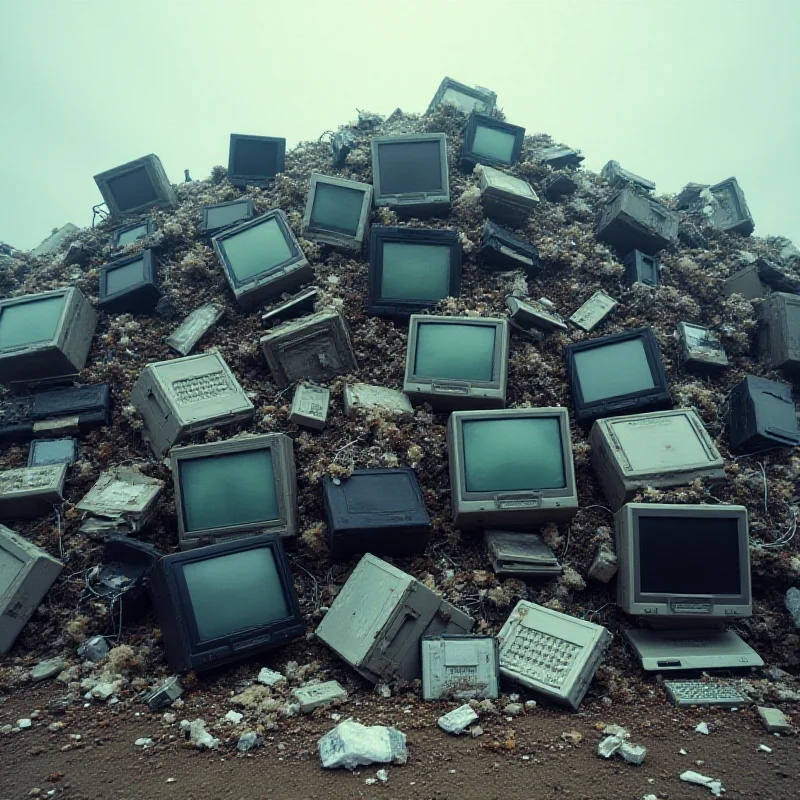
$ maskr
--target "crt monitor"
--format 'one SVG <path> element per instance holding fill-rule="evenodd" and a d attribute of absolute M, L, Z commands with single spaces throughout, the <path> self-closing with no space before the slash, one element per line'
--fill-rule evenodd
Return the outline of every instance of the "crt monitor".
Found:
<path fill-rule="evenodd" d="M 392 206 L 397 213 L 407 216 L 424 216 L 448 212 L 450 207 L 450 196 L 446 136 L 442 133 L 429 133 L 374 137 L 371 142 L 374 201 L 376 206 Z"/>
<path fill-rule="evenodd" d="M 296 289 L 313 277 L 313 271 L 304 255 L 283 211 L 276 209 L 247 222 L 239 224 L 212 237 L 212 244 L 236 299 L 242 307 L 249 310 L 265 300 Z"/>
<path fill-rule="evenodd" d="M 617 602 L 622 609 L 631 615 L 645 617 L 653 621 L 675 619 L 692 624 L 715 619 L 719 621 L 750 616 L 752 612 L 748 519 L 746 507 L 734 505 L 685 505 L 629 503 L 616 512 L 615 519 L 618 566 Z"/>
<path fill-rule="evenodd" d="M 98 309 L 114 313 L 147 313 L 152 311 L 162 295 L 157 286 L 157 272 L 152 250 L 143 250 L 133 255 L 102 266 L 100 272 Z"/>
<path fill-rule="evenodd" d="M 179 542 L 182 550 L 211 542 L 251 535 L 258 532 L 277 532 L 284 536 L 292 536 L 297 534 L 297 491 L 292 439 L 283 434 L 264 434 L 214 443 L 171 448 L 170 455 L 175 492 Z"/>
<path fill-rule="evenodd" d="M 651 328 L 645 327 L 575 343 L 566 347 L 567 369 L 576 418 L 581 425 L 587 425 L 601 417 L 669 408 L 671 401 L 664 365 L 658 343 Z"/>
<path fill-rule="evenodd" d="M 509 329 L 507 320 L 495 318 L 412 315 L 410 319 L 403 390 L 415 402 L 429 402 L 432 406 L 447 409 L 488 408 L 504 408 L 508 375 Z"/>
<path fill-rule="evenodd" d="M 379 316 L 406 317 L 434 307 L 445 297 L 456 297 L 460 296 L 462 269 L 462 254 L 458 231 L 428 228 L 401 228 L 377 226 L 372 228 L 370 236 L 370 257 L 368 299 L 368 313 Z"/>
<path fill-rule="evenodd" d="M 205 235 L 212 235 L 226 228 L 252 218 L 254 214 L 254 203 L 252 199 L 244 198 L 220 203 L 203 207 L 202 212 L 202 219 L 200 227 L 200 232 Z"/>
<path fill-rule="evenodd" d="M 351 251 L 360 251 L 369 228 L 369 217 L 372 204 L 373 187 L 368 184 L 333 177 L 312 172 L 310 179 L 309 190 L 302 225 L 302 235 L 307 239 Z"/>
<path fill-rule="evenodd" d="M 570 520 L 577 513 L 578 503 L 568 413 L 564 407 L 522 408 L 488 411 L 458 411 L 450 415 L 447 427 L 447 436 L 452 510 L 455 527 L 464 530 L 501 528 L 522 529 L 545 522 Z"/>
<path fill-rule="evenodd" d="M 177 198 L 158 157 L 151 154 L 98 174 L 94 179 L 113 217 L 121 217 L 137 214 L 154 207 L 170 207 L 176 205 Z"/>
<path fill-rule="evenodd" d="M 285 154 L 286 142 L 285 138 L 234 134 L 230 135 L 228 178 L 233 185 L 243 187 L 249 184 L 263 185 L 269 183 L 277 174 L 285 171 Z"/>
<path fill-rule="evenodd" d="M 151 589 L 162 632 L 162 637 L 170 669 L 176 672 L 206 669 L 249 657 L 258 652 L 281 645 L 304 634 L 305 630 L 289 564 L 280 536 L 274 533 L 208 546 L 187 552 L 168 555 L 157 562 L 151 577 Z"/>
<path fill-rule="evenodd" d="M 477 163 L 493 166 L 513 166 L 519 159 L 526 130 L 522 127 L 510 124 L 489 115 L 473 112 L 468 119 L 464 132 L 461 160 L 462 169 L 472 170 Z"/>
<path fill-rule="evenodd" d="M 124 247 L 140 239 L 145 238 L 154 234 L 156 229 L 153 219 L 148 217 L 145 219 L 116 228 L 112 234 L 112 246 L 117 247 Z"/>
<path fill-rule="evenodd" d="M 474 111 L 490 114 L 494 111 L 496 100 L 496 94 L 489 89 L 471 87 L 445 76 L 429 106 L 427 113 L 431 113 L 439 106 L 443 104 L 452 104 L 460 111 L 467 114 Z"/>

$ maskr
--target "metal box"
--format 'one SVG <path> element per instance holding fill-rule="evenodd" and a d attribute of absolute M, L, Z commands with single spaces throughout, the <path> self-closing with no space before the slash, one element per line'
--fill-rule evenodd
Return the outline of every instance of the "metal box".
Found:
<path fill-rule="evenodd" d="M 413 680 L 420 677 L 420 640 L 424 635 L 469 633 L 475 623 L 469 616 L 443 599 L 413 577 L 371 554 L 362 558 L 341 590 L 317 629 L 316 635 L 365 678 L 373 683 L 391 680 Z"/>
<path fill-rule="evenodd" d="M 0 472 L 0 519 L 27 519 L 45 515 L 52 517 L 52 505 L 60 505 L 64 501 L 63 490 L 68 464 L 62 463 L 53 465 L 19 468 Z"/>
<path fill-rule="evenodd" d="M 647 255 L 635 249 L 625 257 L 624 262 L 626 277 L 626 281 L 629 286 L 637 282 L 654 287 L 659 286 L 659 263 L 657 259 Z"/>
<path fill-rule="evenodd" d="M 568 327 L 560 315 L 547 311 L 538 304 L 534 305 L 512 296 L 508 296 L 505 303 L 509 313 L 509 324 L 528 333 L 533 327 L 543 331 L 567 331 Z"/>
<path fill-rule="evenodd" d="M 601 176 L 608 181 L 615 188 L 620 188 L 629 184 L 633 185 L 644 191 L 654 191 L 656 187 L 655 183 L 622 168 L 618 161 L 610 160 L 603 168 L 601 172 Z"/>
<path fill-rule="evenodd" d="M 497 699 L 499 695 L 499 657 L 497 641 L 492 635 L 444 635 L 423 637 L 421 644 L 422 668 L 422 688 L 424 700 L 467 700 L 475 698 Z"/>
<path fill-rule="evenodd" d="M 484 536 L 484 540 L 493 569 L 497 575 L 512 575 L 522 577 L 545 577 L 561 574 L 563 570 L 551 548 L 544 543 L 539 535 L 534 533 L 499 530 L 486 530 Z"/>
<path fill-rule="evenodd" d="M 591 462 L 607 500 L 614 511 L 633 498 L 636 493 L 647 487 L 659 489 L 690 484 L 699 478 L 720 482 L 725 480 L 724 461 L 704 427 L 697 413 L 691 409 L 676 410 L 601 419 L 595 422 L 590 432 Z"/>
<path fill-rule="evenodd" d="M 579 308 L 574 313 L 568 320 L 585 331 L 590 332 L 608 316 L 618 304 L 614 299 L 601 290 L 598 290 Z"/>
<path fill-rule="evenodd" d="M 577 709 L 612 640 L 611 634 L 603 627 L 526 601 L 519 601 L 498 635 L 501 675 L 539 692 L 555 701 Z"/>
<path fill-rule="evenodd" d="M 315 385 L 308 382 L 302 382 L 297 387 L 294 394 L 289 417 L 290 422 L 299 425 L 317 430 L 322 430 L 327 422 L 330 400 L 330 390 L 325 387 Z"/>
<path fill-rule="evenodd" d="M 177 198 L 164 170 L 160 160 L 156 155 L 150 154 L 94 176 L 95 181 L 113 217 L 118 217 L 137 214 L 155 206 L 170 207 L 177 204 Z"/>
<path fill-rule="evenodd" d="M 138 409 L 144 422 L 143 437 L 158 458 L 164 456 L 171 447 L 195 433 L 213 427 L 221 427 L 250 421 L 254 415 L 255 409 L 219 352 L 198 355 L 147 364 L 142 371 L 131 393 L 130 402 Z"/>
<path fill-rule="evenodd" d="M 478 177 L 481 203 L 485 214 L 515 225 L 523 223 L 539 202 L 539 198 L 530 184 L 519 178 L 488 166 L 476 165 L 474 172 Z"/>
<path fill-rule="evenodd" d="M 303 378 L 318 382 L 322 382 L 337 375 L 355 372 L 358 368 L 348 329 L 343 317 L 337 310 L 324 309 L 311 315 L 281 324 L 260 339 L 260 345 L 274 380 L 281 389 Z"/>
<path fill-rule="evenodd" d="M 800 296 L 781 292 L 772 292 L 761 306 L 760 313 L 761 317 L 758 336 L 759 356 L 768 369 L 782 369 L 788 372 L 797 372 L 800 368 Z"/>
<path fill-rule="evenodd" d="M 754 376 L 748 376 L 732 389 L 728 402 L 729 447 L 732 453 L 745 453 L 780 447 L 795 447 L 800 445 L 800 435 L 796 410 L 792 395 L 792 387 L 788 384 Z"/>
<path fill-rule="evenodd" d="M 600 214 L 596 230 L 596 237 L 601 240 L 626 252 L 636 249 L 648 254 L 652 254 L 676 242 L 678 238 L 679 214 L 650 198 L 634 192 L 628 188 L 624 188 L 606 204 Z"/>
<path fill-rule="evenodd" d="M 765 288 L 760 279 L 758 266 L 755 264 L 751 264 L 736 272 L 729 276 L 723 283 L 723 293 L 727 296 L 734 294 L 741 294 L 745 299 L 752 300 L 761 300 L 766 293 Z"/>
<path fill-rule="evenodd" d="M 510 232 L 486 219 L 483 226 L 480 249 L 481 265 L 484 269 L 503 272 L 521 269 L 530 277 L 537 277 L 543 268 L 537 248 L 532 244 L 524 241 Z"/>
<path fill-rule="evenodd" d="M 711 186 L 709 190 L 715 199 L 714 212 L 711 220 L 714 225 L 724 231 L 739 233 L 743 236 L 749 236 L 754 230 L 754 223 L 743 193 L 735 177 L 731 177 L 715 185 Z"/>
<path fill-rule="evenodd" d="M 726 369 L 729 365 L 728 359 L 720 340 L 714 332 L 703 326 L 685 322 L 679 322 L 677 329 L 677 334 L 680 347 L 679 352 L 679 363 L 683 368 L 699 372 L 718 373 Z"/>

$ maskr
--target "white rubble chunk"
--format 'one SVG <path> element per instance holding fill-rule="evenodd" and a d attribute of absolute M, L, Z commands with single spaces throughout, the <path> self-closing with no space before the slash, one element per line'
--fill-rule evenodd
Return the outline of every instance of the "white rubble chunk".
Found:
<path fill-rule="evenodd" d="M 22 730 L 32 728 L 32 720 L 28 718 L 21 718 L 16 721 L 16 727 Z"/>
<path fill-rule="evenodd" d="M 759 745 L 759 750 L 763 752 L 769 753 L 773 753 L 773 749 L 763 744 Z"/>
<path fill-rule="evenodd" d="M 478 715 L 469 704 L 464 704 L 439 718 L 438 723 L 440 728 L 449 733 L 457 735 L 461 733 L 470 725 L 478 720 Z"/>
<path fill-rule="evenodd" d="M 237 750 L 240 752 L 247 752 L 258 747 L 263 743 L 263 739 L 254 731 L 249 731 L 242 734 L 239 739 L 237 745 Z"/>
<path fill-rule="evenodd" d="M 617 572 L 618 568 L 617 556 L 612 547 L 605 543 L 601 543 L 597 548 L 593 561 L 588 572 L 589 576 L 603 583 L 609 583 Z"/>
<path fill-rule="evenodd" d="M 300 712 L 305 713 L 310 713 L 316 708 L 344 701 L 348 696 L 347 691 L 335 679 L 323 683 L 304 686 L 294 690 L 293 695 L 300 705 Z"/>
<path fill-rule="evenodd" d="M 603 731 L 606 735 L 618 737 L 622 739 L 628 739 L 631 735 L 625 727 L 614 724 L 609 724 L 604 726 Z"/>
<path fill-rule="evenodd" d="M 705 735 L 709 735 L 710 731 L 707 722 L 701 722 L 695 727 L 695 731 L 701 734 Z"/>
<path fill-rule="evenodd" d="M 628 763 L 636 765 L 642 764 L 646 754 L 646 747 L 639 745 L 633 745 L 626 741 L 623 741 L 618 751 L 619 755 Z"/>
<path fill-rule="evenodd" d="M 613 736 L 608 736 L 598 744 L 598 755 L 607 759 L 616 753 L 622 745 L 624 740 L 618 736 L 611 735 Z"/>
<path fill-rule="evenodd" d="M 152 738 L 146 737 L 142 737 L 135 740 L 134 745 L 140 747 L 146 748 L 152 746 L 153 742 Z"/>
<path fill-rule="evenodd" d="M 762 724 L 767 731 L 771 733 L 790 733 L 792 729 L 790 721 L 780 709 L 765 707 L 758 707 L 757 710 Z"/>
<path fill-rule="evenodd" d="M 284 681 L 287 679 L 280 673 L 265 667 L 260 670 L 257 678 L 258 682 L 271 687 L 276 685 L 279 682 Z"/>
<path fill-rule="evenodd" d="M 31 671 L 31 677 L 34 682 L 42 681 L 55 676 L 62 672 L 66 666 L 66 661 L 62 658 L 56 657 L 40 662 L 35 665 Z"/>
<path fill-rule="evenodd" d="M 689 770 L 680 774 L 680 780 L 694 784 L 704 786 L 710 790 L 715 797 L 720 797 L 725 791 L 720 780 L 708 777 L 694 771 Z"/>
<path fill-rule="evenodd" d="M 513 717 L 517 717 L 523 713 L 523 705 L 517 702 L 513 702 L 507 704 L 503 709 L 503 713 L 508 716 Z"/>
<path fill-rule="evenodd" d="M 385 769 L 381 769 L 376 772 L 376 776 L 378 780 L 384 783 L 388 781 L 389 775 L 388 771 Z"/>
<path fill-rule="evenodd" d="M 243 714 L 232 710 L 229 710 L 223 719 L 228 722 L 234 724 L 239 724 L 243 718 Z"/>
<path fill-rule="evenodd" d="M 319 754 L 324 768 L 335 768 L 342 767 L 353 769 L 360 765 L 368 765 L 374 763 L 388 763 L 405 764 L 408 757 L 405 734 L 396 729 L 383 726 L 365 726 L 350 719 L 346 719 L 318 740 Z"/>
<path fill-rule="evenodd" d="M 216 749 L 219 744 L 219 740 L 214 737 L 206 730 L 204 720 L 200 719 L 196 719 L 190 723 L 189 727 L 190 739 L 198 749 Z"/>

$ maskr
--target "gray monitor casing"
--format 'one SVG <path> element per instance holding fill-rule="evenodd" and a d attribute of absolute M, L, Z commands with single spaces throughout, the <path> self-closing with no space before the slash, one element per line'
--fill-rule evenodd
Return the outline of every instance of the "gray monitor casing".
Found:
<path fill-rule="evenodd" d="M 596 230 L 596 237 L 600 240 L 626 251 L 637 249 L 649 255 L 677 242 L 680 217 L 676 212 L 653 199 L 635 192 L 628 188 L 624 188 L 607 203 L 599 214 Z"/>
<path fill-rule="evenodd" d="M 52 339 L 10 347 L 0 351 L 0 383 L 10 387 L 19 388 L 58 382 L 77 376 L 85 366 L 99 316 L 81 292 L 75 286 L 31 295 L 26 295 L 0 300 L 0 326 L 3 310 L 13 305 L 43 300 L 61 295 L 65 298 L 63 308 Z"/>
<path fill-rule="evenodd" d="M 62 570 L 64 565 L 46 552 L 4 526 L 0 524 L 0 653 L 7 653 L 17 637 Z"/>
<path fill-rule="evenodd" d="M 760 358 L 769 369 L 782 369 L 788 372 L 800 372 L 800 296 L 782 292 L 772 292 L 761 306 L 758 342 Z"/>
<path fill-rule="evenodd" d="M 420 134 L 403 134 L 391 136 L 373 137 L 371 143 L 373 186 L 373 194 L 375 207 L 390 206 L 400 215 L 421 217 L 447 213 L 451 204 L 446 135 L 442 133 L 422 133 Z M 441 191 L 411 192 L 396 194 L 385 193 L 382 187 L 379 154 L 380 147 L 402 142 L 414 142 L 439 141 L 440 152 Z"/>
<path fill-rule="evenodd" d="M 309 190 L 302 223 L 302 236 L 312 241 L 325 244 L 345 250 L 359 252 L 368 234 L 373 195 L 373 185 L 311 172 Z M 318 184 L 326 184 L 359 191 L 363 193 L 361 213 L 356 233 L 352 236 L 342 232 L 323 228 L 312 223 L 312 213 L 317 190 Z"/>
<path fill-rule="evenodd" d="M 725 231 L 738 233 L 743 236 L 748 237 L 753 231 L 755 226 L 744 195 L 734 176 L 708 188 L 717 201 L 711 221 L 718 228 Z"/>
<path fill-rule="evenodd" d="M 60 464 L 19 468 L 0 472 L 0 519 L 8 520 L 15 519 L 29 519 L 47 514 L 52 517 L 52 506 L 63 503 L 63 490 L 68 464 Z"/>
<path fill-rule="evenodd" d="M 729 365 L 727 356 L 718 336 L 710 329 L 693 323 L 679 322 L 677 328 L 677 335 L 679 343 L 679 363 L 683 368 L 698 372 L 718 373 L 725 370 Z"/>
<path fill-rule="evenodd" d="M 513 225 L 518 225 L 524 222 L 540 201 L 533 187 L 524 180 L 492 167 L 479 164 L 475 168 L 474 173 L 478 178 L 481 203 L 485 214 L 493 219 L 497 219 Z"/>
<path fill-rule="evenodd" d="M 296 389 L 292 401 L 289 418 L 291 423 L 317 430 L 321 430 L 325 428 L 329 411 L 330 399 L 330 391 L 327 387 L 319 386 L 306 381 L 299 384 Z"/>
<path fill-rule="evenodd" d="M 195 433 L 213 427 L 221 427 L 251 421 L 255 412 L 254 406 L 219 353 L 204 353 L 198 355 L 147 364 L 143 369 L 131 393 L 130 401 L 139 411 L 144 422 L 143 437 L 157 457 L 163 457 L 171 447 Z"/>
<path fill-rule="evenodd" d="M 424 635 L 469 633 L 475 623 L 470 617 L 432 591 L 418 580 L 371 554 L 362 557 L 316 630 L 316 636 L 330 647 L 345 661 L 371 683 L 400 679 L 410 681 L 420 677 L 421 664 L 420 641 Z"/>
<path fill-rule="evenodd" d="M 519 408 L 488 411 L 458 411 L 450 415 L 446 429 L 448 452 L 453 526 L 461 530 L 498 528 L 523 529 L 550 521 L 569 521 L 579 511 L 568 410 L 563 407 L 547 408 Z M 466 492 L 462 426 L 464 421 L 520 417 L 531 418 L 553 417 L 559 420 L 566 487 L 556 489 L 522 490 L 503 492 Z"/>
<path fill-rule="evenodd" d="M 113 217 L 120 217 L 138 214 L 152 207 L 170 207 L 177 204 L 177 199 L 159 158 L 154 153 L 105 171 L 93 177 Z M 138 206 L 123 209 L 119 204 L 110 185 L 111 181 L 127 173 L 134 172 L 144 168 L 156 194 L 156 198 Z"/>
<path fill-rule="evenodd" d="M 631 172 L 621 167 L 620 163 L 613 159 L 606 163 L 601 172 L 601 176 L 609 182 L 611 186 L 616 188 L 631 184 L 646 192 L 654 191 L 656 187 L 655 183 Z"/>
<path fill-rule="evenodd" d="M 179 543 L 181 549 L 185 550 L 200 546 L 267 533 L 278 533 L 284 537 L 296 537 L 298 530 L 297 483 L 292 439 L 284 434 L 249 435 L 220 442 L 171 448 L 169 455 L 173 479 Z M 278 519 L 254 523 L 233 525 L 211 529 L 187 530 L 181 483 L 181 466 L 185 461 L 244 452 L 269 448 L 272 456 L 279 513 Z"/>
<path fill-rule="evenodd" d="M 521 330 L 528 332 L 534 328 L 543 331 L 567 331 L 568 327 L 561 316 L 553 312 L 547 310 L 540 304 L 533 305 L 517 297 L 510 296 L 505 299 L 505 305 L 509 312 L 509 323 Z"/>
<path fill-rule="evenodd" d="M 551 548 L 542 541 L 540 535 L 528 532 L 491 529 L 484 532 L 484 540 L 489 558 L 496 575 L 514 575 L 522 577 L 543 577 L 562 574 L 563 570 Z"/>
<path fill-rule="evenodd" d="M 507 319 L 479 317 L 451 317 L 416 314 L 410 316 L 403 391 L 413 401 L 419 403 L 426 402 L 438 409 L 455 410 L 497 408 L 505 408 L 508 377 L 508 361 L 510 342 L 509 325 Z M 415 359 L 419 328 L 427 323 L 440 325 L 479 325 L 496 328 L 492 365 L 492 381 L 465 381 L 415 374 Z"/>
<path fill-rule="evenodd" d="M 260 346 L 273 377 L 279 387 L 283 388 L 302 378 L 321 383 L 337 375 L 355 372 L 358 368 L 348 329 L 344 319 L 338 311 L 328 308 L 302 318 L 280 324 L 260 339 Z"/>
<path fill-rule="evenodd" d="M 754 263 L 747 266 L 735 272 L 726 279 L 723 284 L 723 293 L 727 296 L 734 294 L 739 294 L 749 300 L 760 300 L 766 295 L 766 290 L 760 278 L 758 266 Z"/>
<path fill-rule="evenodd" d="M 718 504 L 700 505 L 686 505 L 651 503 L 627 503 L 614 514 L 618 564 L 617 583 L 617 605 L 630 615 L 645 617 L 652 626 L 697 627 L 717 624 L 752 616 L 752 598 L 747 509 L 743 506 Z M 737 520 L 741 584 L 740 594 L 733 596 L 718 596 L 643 594 L 639 586 L 638 551 L 638 527 L 640 518 L 655 516 L 678 518 L 706 517 Z M 685 553 L 686 559 L 692 558 L 692 553 Z"/>
<path fill-rule="evenodd" d="M 445 76 L 429 105 L 426 113 L 430 114 L 440 105 L 445 102 L 449 102 L 444 99 L 445 95 L 449 90 L 475 100 L 474 107 L 469 110 L 459 109 L 469 114 L 472 110 L 491 115 L 494 110 L 497 97 L 493 91 L 483 88 L 471 87 Z"/>
<path fill-rule="evenodd" d="M 704 427 L 699 415 L 693 409 L 678 409 L 627 416 L 603 418 L 594 422 L 589 437 L 591 448 L 591 463 L 612 510 L 616 510 L 646 487 L 661 489 L 690 484 L 700 478 L 722 483 L 725 479 L 724 461 Z"/>
<path fill-rule="evenodd" d="M 421 643 L 422 677 L 423 700 L 467 700 L 475 698 L 497 699 L 499 695 L 499 653 L 497 639 L 489 635 L 454 635 L 424 636 Z"/>

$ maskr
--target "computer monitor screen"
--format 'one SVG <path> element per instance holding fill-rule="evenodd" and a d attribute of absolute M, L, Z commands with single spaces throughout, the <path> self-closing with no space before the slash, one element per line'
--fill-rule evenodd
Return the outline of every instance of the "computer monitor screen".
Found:
<path fill-rule="evenodd" d="M 249 216 L 249 201 L 243 201 L 241 202 L 233 203 L 209 207 L 207 209 L 207 222 L 206 226 L 209 230 L 213 230 L 225 227 Z"/>
<path fill-rule="evenodd" d="M 233 172 L 238 175 L 265 175 L 274 176 L 279 170 L 279 160 L 280 146 L 278 142 L 266 141 L 255 139 L 240 138 L 236 143 Z"/>
<path fill-rule="evenodd" d="M 381 195 L 397 195 L 411 193 L 437 192 L 444 189 L 442 179 L 441 144 L 438 139 L 427 141 L 413 141 L 381 142 L 378 148 L 378 161 L 380 173 Z"/>
<path fill-rule="evenodd" d="M 6 305 L 0 312 L 0 350 L 54 340 L 66 299 L 66 295 L 62 295 Z"/>
<path fill-rule="evenodd" d="M 180 484 L 184 525 L 187 532 L 263 522 L 279 519 L 280 514 L 275 475 L 271 449 L 264 448 L 200 458 L 185 459 L 180 462 Z"/>
<path fill-rule="evenodd" d="M 566 486 L 566 478 L 560 421 L 555 417 L 542 417 L 536 418 L 512 417 L 504 419 L 465 420 L 462 427 L 465 483 L 466 492 L 503 492 L 562 488 Z"/>
<path fill-rule="evenodd" d="M 275 269 L 293 256 L 292 251 L 280 226 L 276 219 L 272 217 L 257 225 L 253 225 L 224 239 L 223 246 L 236 281 L 242 283 Z"/>
<path fill-rule="evenodd" d="M 512 161 L 517 137 L 512 133 L 490 126 L 477 124 L 471 150 L 474 155 L 509 163 Z"/>
<path fill-rule="evenodd" d="M 147 221 L 140 224 L 120 232 L 117 241 L 117 245 L 121 247 L 128 245 L 147 235 L 149 227 Z"/>
<path fill-rule="evenodd" d="M 638 543 L 638 571 L 640 592 L 649 595 L 740 595 L 742 585 L 738 523 L 736 518 L 646 516 L 642 513 L 638 519 L 639 530 Z"/>
<path fill-rule="evenodd" d="M 160 198 L 144 165 L 133 170 L 109 179 L 108 185 L 118 205 L 122 210 L 138 208 L 147 204 L 157 202 Z"/>
<path fill-rule="evenodd" d="M 441 98 L 441 103 L 449 103 L 454 105 L 463 112 L 468 114 L 478 107 L 483 108 L 485 104 L 483 100 L 465 94 L 454 88 L 450 87 L 446 89 Z"/>
<path fill-rule="evenodd" d="M 145 265 L 143 258 L 107 271 L 106 276 L 105 295 L 108 296 L 124 291 L 147 280 Z"/>
<path fill-rule="evenodd" d="M 232 636 L 250 629 L 260 627 L 286 619 L 290 613 L 273 552 L 269 547 L 227 554 L 214 559 L 190 561 L 183 565 L 183 572 L 200 643 Z M 237 598 L 246 598 L 246 602 L 231 601 Z"/>
<path fill-rule="evenodd" d="M 38 466 L 61 463 L 74 463 L 76 456 L 76 440 L 71 438 L 58 439 L 37 440 L 31 443 L 31 450 L 27 466 Z"/>
<path fill-rule="evenodd" d="M 364 192 L 346 187 L 320 181 L 316 185 L 311 215 L 311 226 L 316 229 L 325 229 L 348 235 L 355 236 L 358 231 L 364 202 Z"/>
<path fill-rule="evenodd" d="M 419 323 L 413 373 L 415 377 L 432 377 L 452 380 L 492 382 L 493 376 L 494 356 L 497 332 L 496 326 L 461 324 L 441 324 L 433 322 Z"/>
<path fill-rule="evenodd" d="M 383 264 L 380 286 L 380 299 L 396 299 L 402 301 L 436 301 L 448 296 L 450 290 L 451 274 L 451 246 L 396 242 L 383 242 Z"/>
<path fill-rule="evenodd" d="M 642 338 L 634 338 L 574 352 L 575 366 L 584 404 L 608 398 L 649 390 L 655 388 L 655 384 Z"/>

